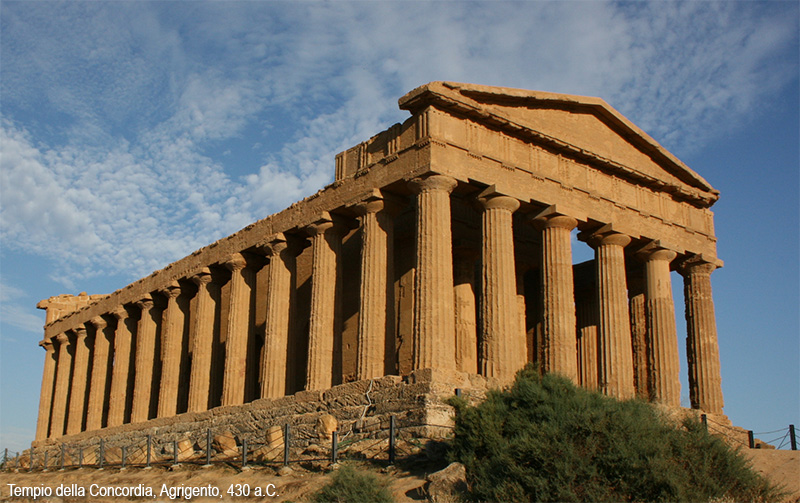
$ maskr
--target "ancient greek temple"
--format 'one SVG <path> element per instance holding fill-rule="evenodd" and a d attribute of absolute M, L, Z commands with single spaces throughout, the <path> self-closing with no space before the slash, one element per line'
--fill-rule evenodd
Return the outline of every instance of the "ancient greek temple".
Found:
<path fill-rule="evenodd" d="M 356 381 L 432 368 L 479 375 L 506 384 L 526 362 L 537 362 L 542 371 L 559 373 L 579 384 L 622 399 L 639 397 L 679 408 L 681 364 L 670 271 L 683 277 L 687 334 L 685 338 L 691 407 L 713 414 L 722 414 L 719 356 L 710 275 L 719 266 L 711 210 L 719 191 L 601 99 L 436 81 L 413 90 L 398 101 L 410 118 L 335 156 L 335 181 L 315 194 L 108 295 L 63 295 L 42 301 L 38 307 L 48 310 L 42 342 L 45 358 L 36 437 L 40 440 L 286 395 Z M 590 246 L 595 259 L 573 264 L 573 246 Z"/>

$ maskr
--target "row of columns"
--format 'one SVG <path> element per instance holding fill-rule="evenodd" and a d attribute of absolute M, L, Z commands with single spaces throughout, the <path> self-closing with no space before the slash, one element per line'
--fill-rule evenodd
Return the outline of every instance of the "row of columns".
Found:
<path fill-rule="evenodd" d="M 109 407 L 105 426 L 121 425 L 128 406 L 131 422 L 147 421 L 154 392 L 158 396 L 157 418 L 177 414 L 184 325 L 188 324 L 192 351 L 187 411 L 205 411 L 209 403 L 215 313 L 211 270 L 205 266 L 190 277 L 198 288 L 188 322 L 179 306 L 180 284 L 175 281 L 159 291 L 167 306 L 156 308 L 151 294 L 134 303 L 140 311 L 134 338 L 126 319 L 130 312 L 121 306 L 111 314 L 117 319 L 112 345 L 106 333 L 107 321 L 101 317 L 90 320 L 95 329 L 93 349 L 88 347 L 86 326 L 42 342 L 46 351 L 37 438 L 54 437 L 102 427 L 102 410 Z M 521 202 L 489 188 L 476 197 L 481 213 L 480 326 L 476 326 L 475 296 L 470 282 L 463 279 L 472 271 L 454 267 L 450 199 L 457 180 L 440 174 L 411 180 L 409 186 L 416 198 L 413 368 L 453 368 L 509 381 L 527 359 L 524 315 L 518 294 L 512 219 Z M 393 217 L 400 205 L 377 189 L 357 206 L 362 228 L 360 305 L 358 322 L 357 379 L 375 378 L 386 374 L 387 346 L 393 335 Z M 634 375 L 634 345 L 640 345 L 630 323 L 624 249 L 632 240 L 609 225 L 582 237 L 595 249 L 598 321 L 596 351 L 596 386 L 605 393 L 622 399 L 634 397 L 638 377 Z M 582 351 L 577 340 L 570 234 L 579 221 L 551 206 L 531 219 L 542 235 L 541 285 L 543 341 L 540 353 L 542 369 L 580 381 L 578 355 Z M 345 227 L 336 216 L 325 213 L 305 228 L 312 245 L 312 284 L 305 389 L 328 389 L 334 382 L 335 331 L 339 291 L 341 240 Z M 645 292 L 647 377 L 652 398 L 669 405 L 680 405 L 676 332 L 669 274 L 676 252 L 655 246 L 639 251 L 645 263 Z M 255 247 L 269 258 L 266 322 L 260 366 L 260 397 L 282 397 L 287 389 L 288 354 L 294 292 L 295 258 L 302 247 L 288 235 L 276 234 Z M 709 276 L 714 266 L 700 260 L 683 261 L 680 271 L 686 279 L 690 387 L 693 406 L 712 412 L 722 412 L 716 332 Z M 249 301 L 255 273 L 242 253 L 235 253 L 222 264 L 231 272 L 226 323 L 225 358 L 221 397 L 222 406 L 244 403 L 250 331 Z M 160 382 L 153 380 L 160 364 Z M 132 377 L 132 395 L 127 391 Z"/>

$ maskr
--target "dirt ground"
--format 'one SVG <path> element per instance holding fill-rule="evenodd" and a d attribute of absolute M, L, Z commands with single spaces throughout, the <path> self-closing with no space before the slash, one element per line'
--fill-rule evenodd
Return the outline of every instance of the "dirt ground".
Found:
<path fill-rule="evenodd" d="M 751 460 L 753 467 L 760 473 L 768 478 L 774 483 L 781 485 L 787 493 L 785 502 L 800 503 L 800 451 L 759 449 L 747 449 L 742 452 Z"/>

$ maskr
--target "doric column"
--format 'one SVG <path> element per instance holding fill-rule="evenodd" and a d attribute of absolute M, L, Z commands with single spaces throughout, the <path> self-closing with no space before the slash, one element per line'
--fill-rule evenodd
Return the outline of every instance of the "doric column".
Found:
<path fill-rule="evenodd" d="M 177 282 L 173 282 L 159 292 L 167 299 L 167 305 L 162 314 L 161 335 L 161 375 L 157 417 L 167 417 L 176 415 L 177 408 L 181 357 L 183 327 L 183 314 L 178 306 L 177 299 L 181 292 L 181 288 Z"/>
<path fill-rule="evenodd" d="M 87 331 L 84 326 L 80 326 L 72 330 L 75 334 L 75 345 L 73 371 L 70 387 L 69 409 L 66 433 L 69 435 L 83 431 L 85 411 L 87 398 L 87 382 L 89 370 L 90 350 L 87 338 Z"/>
<path fill-rule="evenodd" d="M 709 262 L 699 255 L 683 261 L 678 270 L 684 278 L 685 313 L 687 325 L 687 354 L 691 407 L 713 414 L 722 414 L 724 405 L 721 384 L 720 366 L 718 342 L 710 275 L 717 268 L 720 261 Z"/>
<path fill-rule="evenodd" d="M 482 209 L 481 296 L 480 308 L 481 314 L 479 369 L 481 374 L 487 377 L 495 377 L 503 381 L 511 381 L 518 369 L 519 355 L 526 352 L 520 324 L 516 291 L 516 270 L 515 266 L 512 221 L 512 213 L 518 209 L 520 204 L 518 200 L 495 192 L 492 187 L 477 197 Z"/>
<path fill-rule="evenodd" d="M 548 372 L 556 372 L 578 382 L 576 342 L 576 326 L 570 233 L 578 224 L 575 218 L 557 212 L 552 208 L 548 208 L 534 218 L 534 223 L 542 232 L 542 299 L 544 348 L 543 349 L 543 369 Z"/>
<path fill-rule="evenodd" d="M 67 409 L 67 400 L 69 392 L 69 385 L 71 377 L 72 357 L 73 350 L 70 346 L 69 342 L 69 338 L 65 332 L 54 337 L 58 344 L 58 348 L 54 394 L 49 437 L 59 437 L 63 435 L 65 431 L 65 421 Z"/>
<path fill-rule="evenodd" d="M 478 373 L 478 350 L 475 285 L 475 263 L 479 252 L 466 246 L 454 246 L 454 293 L 455 315 L 455 349 L 456 369 L 463 372 Z"/>
<path fill-rule="evenodd" d="M 86 430 L 90 431 L 102 428 L 103 416 L 106 413 L 109 395 L 109 367 L 111 363 L 109 347 L 110 343 L 105 330 L 107 326 L 106 320 L 99 316 L 89 320 L 95 328 L 95 332 L 92 363 L 92 368 L 86 422 Z"/>
<path fill-rule="evenodd" d="M 634 371 L 627 289 L 624 249 L 631 241 L 630 237 L 613 230 L 609 224 L 587 237 L 587 241 L 595 249 L 598 316 L 598 388 L 607 395 L 622 399 L 629 399 L 635 397 Z"/>
<path fill-rule="evenodd" d="M 285 235 L 280 233 L 268 239 L 262 247 L 269 256 L 269 277 L 264 348 L 261 364 L 261 398 L 274 398 L 283 397 L 286 393 L 288 339 L 291 325 L 291 310 L 294 298 L 293 277 L 295 273 L 295 247 L 290 245 Z"/>
<path fill-rule="evenodd" d="M 35 440 L 41 440 L 47 438 L 49 429 L 52 406 L 53 392 L 55 385 L 55 377 L 56 363 L 54 346 L 52 340 L 46 339 L 39 343 L 46 352 L 44 364 L 38 417 L 36 435 Z"/>
<path fill-rule="evenodd" d="M 109 427 L 121 425 L 125 420 L 126 406 L 131 399 L 130 395 L 132 382 L 133 367 L 131 363 L 133 338 L 127 322 L 129 315 L 128 311 L 121 304 L 112 313 L 117 320 L 117 324 L 114 337 L 114 354 L 107 424 Z"/>
<path fill-rule="evenodd" d="M 647 325 L 645 291 L 643 264 L 634 264 L 627 272 L 632 348 L 634 368 L 634 379 L 637 397 L 646 400 L 650 399 L 650 366 L 647 345 Z"/>
<path fill-rule="evenodd" d="M 191 334 L 192 348 L 191 374 L 189 389 L 188 412 L 200 412 L 208 409 L 210 389 L 211 370 L 213 351 L 214 309 L 213 302 L 209 288 L 212 278 L 210 269 L 206 267 L 190 278 L 198 287 L 193 311 L 190 316 L 191 320 Z"/>
<path fill-rule="evenodd" d="M 416 231 L 414 309 L 414 369 L 430 368 L 455 369 L 455 332 L 450 194 L 457 184 L 456 179 L 441 175 L 434 175 L 424 178 L 416 178 L 408 184 L 416 194 Z"/>
<path fill-rule="evenodd" d="M 676 256 L 676 252 L 653 244 L 638 253 L 645 262 L 645 287 L 648 339 L 648 358 L 650 365 L 651 396 L 654 400 L 670 406 L 680 407 L 679 361 L 675 318 L 670 275 L 670 263 Z"/>
<path fill-rule="evenodd" d="M 253 282 L 254 271 L 247 269 L 245 258 L 239 253 L 234 253 L 223 265 L 231 271 L 229 304 L 225 348 L 225 366 L 223 382 L 222 405 L 236 405 L 244 403 L 247 354 L 249 331 L 250 287 Z"/>
<path fill-rule="evenodd" d="M 150 417 L 151 394 L 154 387 L 155 351 L 157 326 L 155 305 L 152 297 L 149 295 L 136 303 L 141 310 L 141 315 L 138 325 L 136 337 L 135 364 L 135 377 L 131 418 L 132 423 L 147 421 Z"/>
<path fill-rule="evenodd" d="M 312 250 L 312 282 L 310 308 L 309 333 L 306 385 L 306 390 L 319 390 L 331 388 L 333 382 L 333 370 L 335 326 L 337 299 L 339 293 L 338 282 L 340 266 L 338 259 L 341 249 L 341 238 L 342 226 L 336 223 L 331 216 L 325 211 L 317 220 L 306 228 L 310 235 Z"/>
<path fill-rule="evenodd" d="M 396 205 L 388 200 L 377 190 L 373 195 L 358 205 L 357 209 L 361 217 L 362 242 L 361 253 L 361 273 L 357 363 L 357 379 L 371 379 L 385 375 L 386 347 L 392 336 L 394 304 L 393 233 L 393 215 Z"/>

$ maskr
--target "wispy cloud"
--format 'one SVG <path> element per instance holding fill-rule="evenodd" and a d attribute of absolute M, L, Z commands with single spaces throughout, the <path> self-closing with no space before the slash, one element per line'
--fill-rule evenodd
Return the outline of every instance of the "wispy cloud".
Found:
<path fill-rule="evenodd" d="M 431 80 L 451 80 L 601 96 L 678 154 L 698 147 L 751 113 L 797 73 L 795 54 L 786 59 L 785 47 L 797 37 L 794 21 L 774 7 L 743 3 L 680 2 L 632 4 L 547 2 L 511 3 L 347 3 L 209 3 L 185 5 L 141 3 L 5 4 L 2 14 L 2 173 L 0 224 L 4 245 L 55 259 L 64 281 L 106 273 L 141 276 L 314 192 L 332 178 L 333 155 L 403 118 L 395 99 L 411 88 Z"/>

